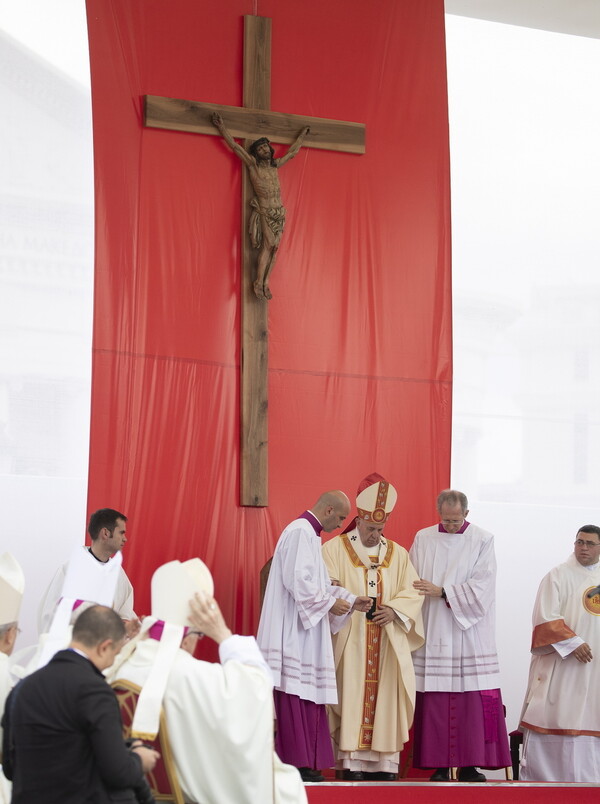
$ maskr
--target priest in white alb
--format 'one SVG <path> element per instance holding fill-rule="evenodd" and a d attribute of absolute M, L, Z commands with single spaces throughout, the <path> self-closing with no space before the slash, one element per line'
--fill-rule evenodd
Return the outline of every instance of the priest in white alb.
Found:
<path fill-rule="evenodd" d="M 324 781 L 320 769 L 332 766 L 334 760 L 325 705 L 338 702 L 331 635 L 340 629 L 354 610 L 367 611 L 372 603 L 367 596 L 358 596 L 339 586 L 332 586 L 321 553 L 321 531 L 330 532 L 341 526 L 350 512 L 350 502 L 344 493 L 338 490 L 323 493 L 310 511 L 306 511 L 284 529 L 275 548 L 261 612 L 257 640 L 274 677 L 277 724 L 276 749 L 282 761 L 295 765 L 305 782 Z"/>
<path fill-rule="evenodd" d="M 396 490 L 379 474 L 370 474 L 359 486 L 356 502 L 357 516 L 353 526 L 324 544 L 323 557 L 331 579 L 356 594 L 369 596 L 373 602 L 371 612 L 352 617 L 333 638 L 339 702 L 329 707 L 329 722 L 336 753 L 336 767 L 344 770 L 344 778 L 355 781 L 368 780 L 391 781 L 397 778 L 400 754 L 413 721 L 415 697 L 415 677 L 411 653 L 423 644 L 423 627 L 421 613 L 423 598 L 412 586 L 418 577 L 404 548 L 384 536 L 383 531 L 397 500 Z"/>
<path fill-rule="evenodd" d="M 414 729 L 414 748 L 413 763 L 415 767 L 435 769 L 430 781 L 449 781 L 450 768 L 458 768 L 458 780 L 466 782 L 485 782 L 487 777 L 476 768 L 502 768 L 511 764 L 500 686 L 500 673 L 495 641 L 495 597 L 496 565 L 493 534 L 467 521 L 468 505 L 466 494 L 450 489 L 439 493 L 437 501 L 440 523 L 418 531 L 410 551 L 410 558 L 420 578 L 413 586 L 424 596 L 423 615 L 426 643 L 414 653 L 417 690 Z"/>
<path fill-rule="evenodd" d="M 160 709 L 164 707 L 177 776 L 187 801 L 202 804 L 307 804 L 306 793 L 297 769 L 281 762 L 274 750 L 274 718 L 271 674 L 253 637 L 232 635 L 213 596 L 213 582 L 208 568 L 197 558 L 186 562 L 172 561 L 157 569 L 152 578 L 152 616 L 144 619 L 140 634 L 128 644 L 109 672 L 110 681 L 125 680 L 142 687 L 132 725 L 132 736 L 152 740 L 158 732 Z M 204 634 L 219 644 L 220 664 L 197 660 L 192 655 L 198 640 Z"/>
<path fill-rule="evenodd" d="M 596 784 L 600 782 L 600 675 L 598 671 L 600 660 L 600 526 L 584 525 L 576 535 L 574 552 L 567 561 L 551 570 L 541 581 L 533 613 L 532 657 L 527 691 L 521 719 L 524 741 L 520 780 L 529 781 Z"/>

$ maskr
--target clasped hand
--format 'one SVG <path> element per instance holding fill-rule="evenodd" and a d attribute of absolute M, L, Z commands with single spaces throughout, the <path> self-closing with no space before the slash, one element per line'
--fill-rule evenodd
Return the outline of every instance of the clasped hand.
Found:
<path fill-rule="evenodd" d="M 394 610 L 388 606 L 383 606 L 376 609 L 372 619 L 372 622 L 379 626 L 383 626 L 388 624 L 392 622 L 396 619 L 396 615 Z"/>
<path fill-rule="evenodd" d="M 349 602 L 341 598 L 336 599 L 336 600 L 329 612 L 335 616 L 339 616 L 348 613 L 350 610 L 355 611 L 362 611 L 366 612 L 370 609 L 372 602 L 369 597 L 357 597 L 352 606 Z"/>
<path fill-rule="evenodd" d="M 151 772 L 154 768 L 158 759 L 160 758 L 160 754 L 150 746 L 145 745 L 142 741 L 134 741 L 131 746 L 131 751 L 137 754 L 141 760 L 143 772 L 147 773 Z"/>
<path fill-rule="evenodd" d="M 592 661 L 593 657 L 591 649 L 588 643 L 584 643 L 578 646 L 571 654 L 580 662 L 585 663 Z"/>

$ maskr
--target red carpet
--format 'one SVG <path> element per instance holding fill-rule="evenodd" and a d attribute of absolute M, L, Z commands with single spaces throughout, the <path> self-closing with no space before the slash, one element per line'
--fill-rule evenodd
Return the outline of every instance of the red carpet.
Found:
<path fill-rule="evenodd" d="M 400 801 L 409 801 L 414 804 L 460 804 L 497 804 L 561 804 L 565 802 L 576 802 L 580 804 L 597 804 L 600 793 L 600 785 L 593 786 L 569 784 L 564 785 L 530 784 L 515 782 L 488 782 L 484 784 L 436 783 L 403 782 L 397 783 L 356 783 L 338 782 L 306 785 L 309 804 L 363 804 L 374 801 L 378 804 L 396 804 Z"/>

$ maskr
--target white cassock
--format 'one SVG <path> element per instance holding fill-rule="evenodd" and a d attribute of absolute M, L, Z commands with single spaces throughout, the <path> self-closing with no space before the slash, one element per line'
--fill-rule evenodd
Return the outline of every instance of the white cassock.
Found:
<path fill-rule="evenodd" d="M 40 604 L 38 616 L 39 634 L 47 633 L 50 627 L 57 603 L 61 597 L 68 564 L 68 562 L 57 570 Z M 134 599 L 134 590 L 125 572 L 121 567 L 118 574 L 116 589 L 112 607 L 123 620 L 133 620 L 137 619 L 133 609 Z M 81 546 L 88 556 L 90 562 L 98 563 L 96 558 L 90 554 L 87 546 Z"/>
<path fill-rule="evenodd" d="M 281 763 L 274 751 L 274 718 L 271 677 L 254 638 L 233 635 L 219 645 L 220 664 L 201 661 L 180 649 L 171 668 L 163 701 L 177 774 L 187 801 L 205 804 L 303 804 L 308 800 L 297 768 Z M 149 676 L 159 648 L 159 642 L 153 639 L 140 640 L 135 651 L 114 674 L 115 678 L 128 680 L 142 687 Z"/>
<path fill-rule="evenodd" d="M 520 778 L 529 781 L 600 783 L 600 674 L 598 670 L 600 659 L 600 594 L 587 599 L 587 591 L 600 584 L 600 563 L 590 566 L 582 566 L 573 554 L 567 561 L 551 570 L 543 579 L 539 588 L 533 615 L 532 657 L 527 691 L 521 719 L 521 727 L 525 733 Z M 571 653 L 584 641 L 590 645 L 593 657 L 590 663 L 579 662 Z"/>
<path fill-rule="evenodd" d="M 340 616 L 328 615 L 337 598 L 342 598 L 353 604 L 357 596 L 344 589 L 332 585 L 321 554 L 321 540 L 308 520 L 300 518 L 289 524 L 280 537 L 274 553 L 260 618 L 257 639 L 262 652 L 273 674 L 275 688 L 286 693 L 317 704 L 337 704 L 337 691 L 331 634 L 340 630 L 352 612 Z"/>
<path fill-rule="evenodd" d="M 496 566 L 493 535 L 472 523 L 463 533 L 453 534 L 440 532 L 437 524 L 417 532 L 409 554 L 412 563 L 420 577 L 444 588 L 450 608 L 441 600 L 425 596 L 422 613 L 425 630 L 425 644 L 413 654 L 417 692 L 465 692 L 500 688 L 499 666 L 495 642 L 495 590 Z"/>

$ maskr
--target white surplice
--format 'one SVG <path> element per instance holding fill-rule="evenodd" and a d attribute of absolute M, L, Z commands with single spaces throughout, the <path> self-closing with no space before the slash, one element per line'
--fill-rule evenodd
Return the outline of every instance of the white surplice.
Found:
<path fill-rule="evenodd" d="M 61 597 L 68 563 L 66 563 L 57 570 L 40 604 L 38 618 L 39 634 L 46 633 L 50 627 L 57 603 Z M 137 619 L 133 609 L 134 601 L 134 590 L 125 572 L 121 567 L 118 574 L 117 584 L 112 607 L 124 621 Z M 90 554 L 87 546 L 82 546 L 90 561 L 97 562 L 96 558 Z"/>
<path fill-rule="evenodd" d="M 588 567 L 581 565 L 573 554 L 566 562 L 554 568 L 542 579 L 534 607 L 533 620 L 532 657 L 527 691 L 520 724 L 525 731 L 521 778 L 528 781 L 600 782 L 600 688 L 597 665 L 600 660 L 600 596 L 587 598 L 587 591 L 600 584 L 600 563 Z M 571 653 L 583 641 L 589 644 L 594 658 L 588 663 L 579 662 Z"/>
<path fill-rule="evenodd" d="M 425 630 L 425 644 L 413 654 L 417 688 L 418 692 L 463 692 L 493 689 L 500 687 L 499 668 L 495 640 L 495 593 L 496 565 L 493 534 L 470 523 L 464 532 L 453 534 L 440 532 L 437 525 L 426 528 L 417 533 L 409 554 L 411 561 L 420 577 L 444 588 L 449 606 L 443 599 L 425 596 L 422 614 Z"/>
<path fill-rule="evenodd" d="M 200 661 L 179 648 L 170 672 L 163 701 L 177 774 L 187 801 L 203 804 L 258 804 L 307 804 L 306 793 L 297 769 L 282 763 L 274 752 L 272 684 L 269 671 L 253 637 L 242 637 L 234 635 L 220 644 L 219 649 L 221 664 Z M 156 658 L 160 643 L 152 638 L 140 641 L 133 655 L 119 667 L 114 677 L 128 680 L 143 687 Z"/>
<path fill-rule="evenodd" d="M 280 537 L 274 553 L 262 608 L 257 638 L 261 650 L 272 671 L 276 689 L 318 704 L 337 704 L 337 692 L 331 634 L 340 630 L 350 615 L 334 616 L 328 613 L 337 598 L 344 598 L 352 605 L 357 596 L 342 588 L 331 584 L 321 553 L 321 540 L 307 519 L 297 519 L 287 526 Z"/>

